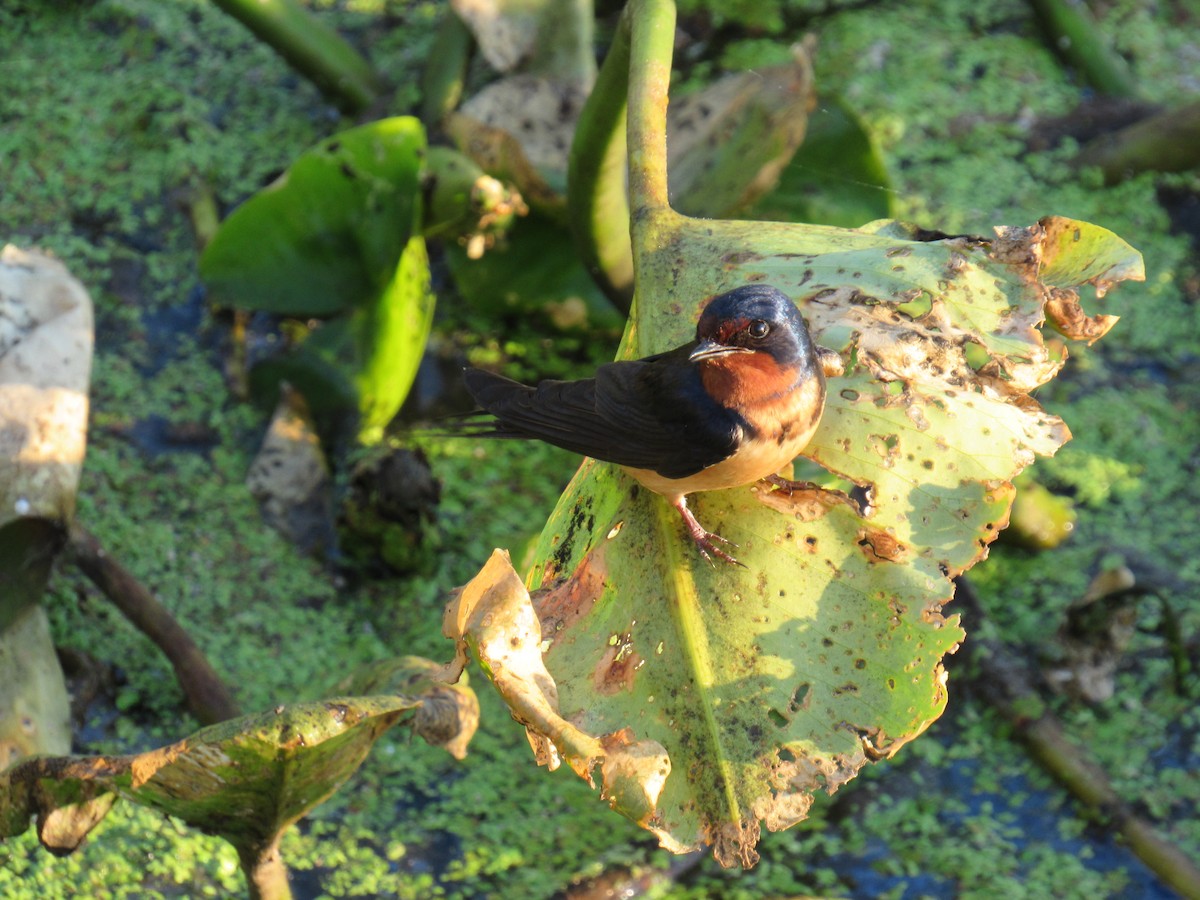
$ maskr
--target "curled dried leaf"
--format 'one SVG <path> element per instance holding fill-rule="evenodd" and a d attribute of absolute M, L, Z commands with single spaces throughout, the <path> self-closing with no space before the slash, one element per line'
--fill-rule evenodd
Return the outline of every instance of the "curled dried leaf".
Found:
<path fill-rule="evenodd" d="M 559 715 L 557 687 L 542 660 L 542 624 L 528 592 L 512 567 L 507 552 L 496 550 L 477 576 L 463 588 L 447 608 L 443 632 L 456 641 L 461 652 L 470 652 L 503 696 L 515 718 L 524 725 L 538 763 L 553 769 L 564 759 L 578 775 L 592 784 L 595 767 L 600 766 L 602 794 L 612 807 L 670 842 L 670 836 L 659 829 L 657 801 L 672 768 L 666 749 L 654 740 L 639 740 L 632 729 L 624 727 L 594 737 Z"/>

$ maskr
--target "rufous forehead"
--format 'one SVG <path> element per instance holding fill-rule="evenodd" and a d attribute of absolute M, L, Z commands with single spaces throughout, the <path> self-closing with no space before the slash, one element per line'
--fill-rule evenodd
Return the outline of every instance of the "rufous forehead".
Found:
<path fill-rule="evenodd" d="M 750 321 L 747 317 L 739 317 L 734 319 L 725 319 L 718 322 L 716 326 L 714 337 L 720 342 L 726 342 L 734 336 L 747 328 Z"/>

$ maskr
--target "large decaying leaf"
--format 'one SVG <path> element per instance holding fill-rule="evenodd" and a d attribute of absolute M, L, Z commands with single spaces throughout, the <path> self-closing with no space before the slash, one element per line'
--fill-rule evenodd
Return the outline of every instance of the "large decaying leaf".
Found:
<path fill-rule="evenodd" d="M 357 412 L 360 443 L 375 444 L 382 436 L 383 430 L 398 411 L 414 381 L 432 325 L 436 299 L 432 289 L 425 241 L 420 237 L 411 238 L 395 265 L 391 279 L 357 308 L 320 325 L 291 351 L 262 361 L 251 370 L 251 384 L 257 394 L 275 402 L 282 382 L 287 382 L 303 394 L 315 417 L 323 424 L 352 409 Z"/>
<path fill-rule="evenodd" d="M 211 726 L 167 747 L 132 756 L 100 757 L 38 757 L 19 764 L 0 774 L 0 838 L 22 833 L 36 815 L 39 838 L 51 852 L 71 852 L 104 816 L 116 796 L 154 808 L 230 841 L 248 863 L 272 853 L 283 831 L 330 795 L 356 770 L 377 739 L 391 726 L 410 720 L 418 735 L 461 758 L 477 724 L 478 708 L 470 689 L 445 685 L 432 677 L 438 667 L 424 659 L 404 658 L 375 666 L 345 682 L 351 688 L 366 686 L 393 693 L 342 697 L 287 706 Z"/>
<path fill-rule="evenodd" d="M 34 752 L 65 752 L 70 746 L 69 702 L 40 598 L 65 526 L 71 521 L 85 451 L 93 336 L 92 303 L 85 289 L 56 259 L 7 245 L 0 254 L 0 765 Z"/>
<path fill-rule="evenodd" d="M 802 491 L 789 495 L 762 485 L 693 497 L 699 520 L 736 543 L 745 569 L 703 564 L 685 537 L 673 510 L 609 465 L 587 461 L 568 488 L 544 533 L 529 583 L 538 589 L 530 603 L 508 577 L 510 615 L 480 617 L 452 629 L 495 674 L 498 648 L 545 648 L 542 673 L 531 662 L 497 683 L 550 765 L 562 757 L 584 776 L 599 772 L 609 801 L 677 851 L 710 843 L 723 863 L 752 864 L 760 821 L 777 830 L 804 818 L 816 790 L 834 791 L 870 760 L 890 756 L 939 716 L 947 700 L 941 657 L 964 637 L 955 617 L 941 615 L 953 592 L 950 578 L 978 561 L 1009 515 L 1013 477 L 1037 455 L 1053 453 L 1070 435 L 1064 424 L 1030 399 L 1027 392 L 1055 375 L 1063 360 L 1045 347 L 1038 329 L 1045 315 L 1069 334 L 1095 338 L 1071 323 L 1084 320 L 1073 285 L 1140 277 L 1140 257 L 1119 238 L 1089 224 L 1050 217 L 1029 229 L 1002 229 L 997 239 L 947 238 L 927 241 L 916 230 L 885 222 L 860 230 L 665 218 L 642 265 L 640 308 L 626 341 L 629 355 L 648 355 L 688 339 L 705 298 L 746 282 L 768 282 L 787 292 L 804 311 L 818 343 L 841 353 L 847 371 L 830 381 L 825 417 L 806 454 L 829 471 L 828 484 L 857 487 L 865 509 L 841 493 Z M 469 592 L 483 597 L 500 579 L 490 565 Z M 680 266 L 681 259 L 718 261 L 715 266 Z M 1042 276 L 1072 272 L 1050 286 Z M 531 615 L 541 632 L 528 638 Z M 628 756 L 653 766 L 628 767 Z"/>
<path fill-rule="evenodd" d="M 553 767 L 565 759 L 582 777 L 601 780 L 603 797 L 675 852 L 710 844 L 721 864 L 752 865 L 761 825 L 782 829 L 805 817 L 817 790 L 834 791 L 869 761 L 890 756 L 938 717 L 948 701 L 942 659 L 964 636 L 956 618 L 941 613 L 954 594 L 951 578 L 979 560 L 1008 518 L 1015 475 L 1039 454 L 1054 453 L 1070 432 L 1028 395 L 1060 370 L 1066 352 L 1046 347 L 1039 329 L 1047 318 L 1065 336 L 1096 340 L 1116 319 L 1084 314 L 1077 289 L 1091 283 L 1099 295 L 1117 280 L 1143 278 L 1141 256 L 1110 231 L 1052 216 L 1029 228 L 998 228 L 996 238 L 951 237 L 883 220 L 856 230 L 781 223 L 689 219 L 668 206 L 665 110 L 675 15 L 670 0 L 634 0 L 623 22 L 631 22 L 628 119 L 630 205 L 637 292 L 621 355 L 643 357 L 689 341 L 708 298 L 748 283 L 770 283 L 790 296 L 806 316 L 816 343 L 841 355 L 843 373 L 829 379 L 825 415 L 808 449 L 805 475 L 825 485 L 786 491 L 762 483 L 690 498 L 699 520 L 735 543 L 743 567 L 705 564 L 685 535 L 675 511 L 611 465 L 586 460 L 548 521 L 525 584 L 498 554 L 448 608 L 444 630 L 458 642 L 458 664 L 473 654 L 526 727 L 538 761 Z"/>

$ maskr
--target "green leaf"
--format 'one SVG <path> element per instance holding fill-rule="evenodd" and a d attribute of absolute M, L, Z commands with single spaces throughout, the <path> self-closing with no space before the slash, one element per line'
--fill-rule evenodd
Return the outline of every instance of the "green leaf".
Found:
<path fill-rule="evenodd" d="M 390 281 L 420 217 L 419 178 L 425 151 L 425 134 L 420 122 L 411 116 L 379 120 L 335 135 L 302 154 L 277 181 L 245 202 L 226 219 L 201 257 L 200 273 L 219 303 L 294 316 L 327 316 L 371 303 Z"/>
<path fill-rule="evenodd" d="M 850 108 L 838 97 L 822 97 L 819 106 L 809 116 L 804 142 L 783 171 L 776 187 L 756 203 L 748 213 L 748 218 L 853 227 L 891 215 L 891 192 L 890 181 L 880 152 L 869 132 Z"/>
<path fill-rule="evenodd" d="M 399 410 L 415 378 L 432 324 L 435 300 L 431 287 L 428 259 L 423 238 L 415 237 L 410 240 L 401 257 L 392 279 L 370 306 L 355 314 L 353 325 L 356 335 L 359 360 L 355 380 L 359 398 L 360 441 L 368 444 L 377 442 L 382 436 L 383 429 Z"/>
<path fill-rule="evenodd" d="M 771 491 L 764 484 L 692 497 L 698 519 L 735 543 L 744 568 L 708 565 L 697 555 L 672 508 L 612 466 L 588 460 L 565 492 L 543 535 L 528 583 L 537 590 L 529 608 L 548 644 L 543 662 L 555 701 L 548 731 L 533 727 L 545 761 L 561 756 L 583 775 L 615 766 L 612 747 L 662 761 L 631 802 L 612 801 L 675 851 L 712 843 L 722 862 L 752 864 L 760 819 L 774 830 L 804 818 L 815 790 L 834 790 L 870 760 L 892 755 L 940 715 L 947 698 L 940 658 L 964 637 L 956 618 L 941 615 L 953 592 L 950 577 L 975 564 L 1007 520 L 1014 476 L 1038 454 L 1052 453 L 1070 433 L 1026 396 L 1027 386 L 1049 380 L 1061 364 L 1046 352 L 1038 332 L 1045 292 L 1022 271 L 991 259 L 988 244 L 955 239 L 925 243 L 895 238 L 888 228 L 859 232 L 785 225 L 672 219 L 659 234 L 663 257 L 644 256 L 643 285 L 654 285 L 654 304 L 637 316 L 627 337 L 632 355 L 655 353 L 687 339 L 705 298 L 740 283 L 765 280 L 789 293 L 804 310 L 818 344 L 839 350 L 848 363 L 845 376 L 831 378 L 825 416 L 806 454 L 842 479 L 868 488 L 873 505 L 866 516 L 837 493 Z M 517 638 L 505 617 L 494 615 L 464 635 L 494 677 L 499 663 L 487 650 Z M 527 723 L 528 678 L 496 683 Z M 930 296 L 929 312 L 915 320 L 895 310 L 916 292 Z M 990 362 L 978 373 L 965 362 L 964 345 L 984 346 Z M 688 260 L 666 285 L 655 268 L 660 259 Z M 1025 229 L 1028 250 L 1034 251 L 1046 229 Z M 604 792 L 610 799 L 630 793 L 612 784 L 604 777 Z M 1134 253 L 1115 237 L 1107 250 Z"/>

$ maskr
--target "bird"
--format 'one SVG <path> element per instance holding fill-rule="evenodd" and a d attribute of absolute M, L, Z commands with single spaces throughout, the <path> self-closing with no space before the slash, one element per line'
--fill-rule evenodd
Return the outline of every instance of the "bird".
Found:
<path fill-rule="evenodd" d="M 695 340 L 662 354 L 599 365 L 594 377 L 570 381 L 544 380 L 532 387 L 480 368 L 464 370 L 465 387 L 487 418 L 471 434 L 483 437 L 536 439 L 617 466 L 676 508 L 699 553 L 711 564 L 714 556 L 730 564 L 743 565 L 716 543 L 737 546 L 703 527 L 686 504 L 689 493 L 735 488 L 773 477 L 801 453 L 818 427 L 825 404 L 826 374 L 840 373 L 840 356 L 814 344 L 803 316 L 786 294 L 770 285 L 755 283 L 738 287 L 710 299 L 698 321 Z"/>

